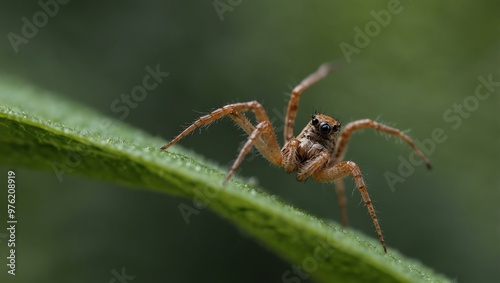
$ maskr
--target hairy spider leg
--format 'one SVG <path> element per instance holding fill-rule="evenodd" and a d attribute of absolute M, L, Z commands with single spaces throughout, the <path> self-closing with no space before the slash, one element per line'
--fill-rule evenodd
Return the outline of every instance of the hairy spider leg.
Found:
<path fill-rule="evenodd" d="M 347 202 L 345 194 L 345 187 L 344 180 L 342 179 L 338 179 L 334 181 L 335 183 L 335 188 L 337 193 L 338 201 L 341 212 L 342 225 L 345 227 L 349 226 L 348 225 L 347 208 Z"/>
<path fill-rule="evenodd" d="M 344 156 L 346 152 L 348 143 L 351 136 L 354 131 L 366 128 L 372 128 L 378 131 L 392 135 L 400 138 L 406 142 L 425 163 L 429 170 L 432 168 L 431 163 L 427 156 L 417 147 L 412 139 L 398 129 L 374 121 L 369 119 L 363 119 L 348 123 L 344 128 L 337 142 L 337 146 L 333 155 L 333 157 L 330 161 L 328 165 L 332 165 L 338 163 L 343 160 Z"/>
<path fill-rule="evenodd" d="M 255 131 L 255 127 L 242 112 L 237 111 L 230 114 L 229 115 L 237 125 L 241 127 L 249 136 Z M 264 157 L 271 163 L 277 165 L 282 163 L 280 155 L 273 156 L 274 152 L 272 154 L 268 149 L 266 142 L 262 139 L 262 135 L 255 141 L 255 146 Z M 276 135 L 274 134 L 271 136 L 269 136 L 270 142 L 272 144 L 277 144 L 279 145 L 276 139 Z"/>
<path fill-rule="evenodd" d="M 313 178 L 320 182 L 331 182 L 349 175 L 353 176 L 357 189 L 360 191 L 363 201 L 367 208 L 371 217 L 380 241 L 382 245 L 385 252 L 387 252 L 387 250 L 380 225 L 375 212 L 372 202 L 368 193 L 366 185 L 361 174 L 361 172 L 357 164 L 351 161 L 346 161 L 336 164 L 332 167 L 327 167 L 317 171 L 313 174 Z"/>
<path fill-rule="evenodd" d="M 206 115 L 201 117 L 192 124 L 167 144 L 160 148 L 162 150 L 166 150 L 172 145 L 176 143 L 193 131 L 198 127 L 205 126 L 228 115 L 247 132 L 251 130 L 256 133 L 255 135 L 250 137 L 248 141 L 251 143 L 246 153 L 240 152 L 240 156 L 244 157 L 254 143 L 258 149 L 269 161 L 278 166 L 282 166 L 282 155 L 274 130 L 264 109 L 261 104 L 255 101 L 250 101 L 252 102 L 230 104 L 217 109 Z M 256 128 L 249 122 L 247 118 L 241 114 L 245 111 L 253 111 L 259 124 Z M 233 166 L 229 174 L 224 183 L 230 178 L 236 169 L 233 163 Z M 243 161 L 238 158 L 234 163 L 238 165 Z M 262 139 L 260 142 L 259 140 L 262 135 Z"/>
<path fill-rule="evenodd" d="M 284 142 L 286 143 L 291 140 L 294 136 L 293 131 L 297 110 L 299 103 L 299 99 L 302 92 L 317 82 L 322 79 L 329 73 L 339 68 L 341 64 L 333 62 L 329 62 L 321 65 L 318 70 L 311 74 L 299 83 L 293 90 L 288 104 L 287 113 L 285 118 L 284 137 Z"/>
<path fill-rule="evenodd" d="M 251 148 L 259 139 L 265 133 L 270 134 L 274 134 L 274 131 L 270 122 L 266 121 L 262 121 L 256 126 L 254 130 L 249 136 L 246 142 L 240 152 L 237 158 L 233 164 L 228 174 L 223 182 L 223 186 L 227 183 L 241 163 L 246 155 L 247 155 Z M 281 152 L 280 155 L 280 161 L 281 159 Z M 267 146 L 266 149 L 267 151 Z"/>

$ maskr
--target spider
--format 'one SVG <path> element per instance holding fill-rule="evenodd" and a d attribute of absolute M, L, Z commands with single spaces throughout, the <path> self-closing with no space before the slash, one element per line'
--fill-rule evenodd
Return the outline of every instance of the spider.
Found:
<path fill-rule="evenodd" d="M 281 149 L 277 141 L 275 131 L 266 112 L 260 103 L 256 101 L 229 104 L 215 110 L 209 114 L 201 117 L 160 149 L 165 150 L 183 138 L 198 127 L 206 126 L 213 122 L 226 116 L 232 118 L 249 136 L 223 182 L 224 186 L 234 173 L 253 146 L 272 164 L 284 168 L 287 173 L 296 172 L 296 180 L 302 182 L 310 177 L 320 182 L 335 182 L 343 225 L 347 227 L 346 199 L 344 193 L 344 184 L 342 179 L 348 175 L 352 176 L 372 219 L 378 237 L 385 253 L 387 250 L 382 231 L 360 170 L 357 164 L 352 161 L 343 161 L 349 140 L 354 131 L 366 128 L 372 128 L 378 131 L 399 137 L 407 143 L 426 164 L 428 169 L 432 169 L 430 161 L 409 136 L 397 129 L 369 119 L 364 119 L 350 122 L 341 129 L 341 123 L 334 118 L 321 114 L 313 114 L 310 121 L 298 136 L 294 136 L 293 129 L 300 96 L 302 92 L 323 78 L 329 73 L 340 66 L 335 63 L 325 63 L 307 77 L 293 89 L 288 105 L 284 130 L 284 145 Z M 257 125 L 253 125 L 242 112 L 251 111 L 255 114 Z"/>

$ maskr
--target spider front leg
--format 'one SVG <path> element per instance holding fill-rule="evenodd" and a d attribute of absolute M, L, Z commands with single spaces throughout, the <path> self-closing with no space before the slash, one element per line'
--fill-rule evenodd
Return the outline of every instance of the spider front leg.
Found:
<path fill-rule="evenodd" d="M 201 117 L 192 124 L 167 144 L 160 149 L 165 150 L 182 139 L 198 127 L 205 126 L 228 115 L 247 132 L 250 136 L 247 143 L 241 151 L 239 156 L 225 180 L 224 183 L 230 178 L 250 148 L 254 143 L 261 153 L 272 163 L 278 166 L 282 166 L 282 155 L 276 137 L 274 130 L 266 113 L 262 106 L 257 101 L 250 101 L 252 102 L 230 104 L 215 110 L 209 114 Z M 253 111 L 259 124 L 255 128 L 242 113 L 240 113 L 246 111 Z"/>
<path fill-rule="evenodd" d="M 223 183 L 226 184 L 232 176 L 250 150 L 252 146 L 256 144 L 260 139 L 261 135 L 270 135 L 270 134 L 274 135 L 274 131 L 270 122 L 268 121 L 263 121 L 256 126 L 253 131 L 249 136 L 246 142 L 242 148 L 237 158 L 233 164 L 230 170 Z M 267 145 L 261 148 L 258 148 L 261 153 L 265 156 L 270 156 L 269 148 Z M 279 159 L 278 164 L 275 165 L 281 165 L 282 157 L 281 153 L 278 154 L 280 155 L 272 158 Z M 277 142 L 275 139 L 276 144 L 277 146 Z"/>
<path fill-rule="evenodd" d="M 268 147 L 266 143 L 262 138 L 262 135 L 255 140 L 255 146 L 268 161 L 276 165 L 281 164 L 282 160 L 281 154 L 278 152 L 279 146 L 274 131 L 265 131 L 264 135 L 267 137 L 267 141 L 272 146 Z M 230 118 L 239 126 L 250 136 L 257 129 L 241 112 L 237 111 L 229 114 Z M 275 150 L 269 150 L 270 147 Z"/>
<path fill-rule="evenodd" d="M 357 188 L 360 192 L 364 203 L 367 207 L 371 217 L 380 241 L 385 253 L 387 250 L 380 225 L 375 212 L 372 202 L 368 193 L 366 185 L 362 177 L 361 172 L 358 166 L 354 162 L 350 161 L 344 161 L 333 166 L 324 168 L 317 171 L 312 175 L 314 179 L 320 182 L 331 182 L 349 175 L 353 177 Z"/>
<path fill-rule="evenodd" d="M 161 150 L 165 150 L 182 139 L 195 129 L 202 126 L 206 126 L 219 119 L 223 118 L 223 117 L 235 112 L 250 111 L 250 110 L 254 112 L 256 116 L 257 121 L 270 121 L 264 109 L 259 103 L 255 101 L 250 102 L 230 104 L 223 107 L 219 108 L 204 116 L 202 116 L 167 144 L 162 147 L 161 146 Z"/>
<path fill-rule="evenodd" d="M 329 152 L 325 150 L 318 153 L 317 156 L 310 160 L 309 160 L 304 164 L 300 167 L 297 173 L 296 180 L 301 182 L 304 181 L 314 173 L 328 162 L 330 156 Z"/>
<path fill-rule="evenodd" d="M 249 102 L 229 104 L 221 108 L 219 108 L 206 115 L 199 118 L 192 124 L 167 144 L 160 148 L 161 150 L 165 150 L 182 139 L 197 128 L 202 126 L 206 126 L 217 120 L 229 115 L 237 123 L 247 132 L 254 129 L 253 125 L 241 114 L 241 112 L 252 111 L 255 113 L 256 119 L 259 122 L 265 121 L 269 122 L 270 121 L 263 107 L 256 101 Z M 267 132 L 263 135 L 264 141 L 268 147 L 273 157 L 281 156 L 279 146 L 276 140 L 274 130 L 271 132 Z"/>
<path fill-rule="evenodd" d="M 298 141 L 295 137 L 288 142 L 284 145 L 283 150 L 283 165 L 286 173 L 290 173 L 295 171 L 297 167 L 298 163 L 297 156 L 297 150 L 300 144 L 299 139 Z"/>
<path fill-rule="evenodd" d="M 284 142 L 287 143 L 294 137 L 293 128 L 297 111 L 300 96 L 302 92 L 323 78 L 329 73 L 335 70 L 341 66 L 337 63 L 325 63 L 318 68 L 318 70 L 311 74 L 307 77 L 298 85 L 293 89 L 289 102 L 285 119 L 284 136 Z"/>
<path fill-rule="evenodd" d="M 432 166 L 430 161 L 426 155 L 419 149 L 411 138 L 402 132 L 400 130 L 372 120 L 368 119 L 362 119 L 364 120 L 359 120 L 348 123 L 344 128 L 337 142 L 337 146 L 329 165 L 335 164 L 343 160 L 345 154 L 347 149 L 348 142 L 351 136 L 354 131 L 366 128 L 372 128 L 378 131 L 392 135 L 400 138 L 404 140 L 425 163 L 428 169 L 430 170 Z"/>

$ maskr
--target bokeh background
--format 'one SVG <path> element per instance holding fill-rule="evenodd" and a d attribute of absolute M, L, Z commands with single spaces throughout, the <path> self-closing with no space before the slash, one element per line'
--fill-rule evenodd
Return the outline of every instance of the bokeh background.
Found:
<path fill-rule="evenodd" d="M 19 44 L 17 54 L 7 34 L 22 35 L 23 16 L 33 23 L 33 14 L 43 10 L 37 1 L 2 1 L 0 12 L 0 74 L 51 91 L 117 119 L 122 115 L 111 107 L 112 102 L 141 82 L 149 65 L 171 74 L 122 120 L 153 135 L 169 139 L 201 114 L 231 102 L 257 100 L 269 111 L 281 143 L 284 111 L 291 88 L 324 61 L 337 60 L 344 63 L 343 68 L 302 94 L 295 132 L 307 123 L 312 112 L 319 111 L 338 118 L 344 123 L 361 118 L 372 118 L 406 130 L 417 140 L 431 139 L 433 129 L 442 128 L 447 138 L 430 155 L 435 168 L 429 173 L 422 165 L 391 189 L 384 174 L 397 173 L 401 157 L 407 159 L 411 150 L 403 143 L 368 130 L 356 134 L 352 139 L 347 157 L 361 166 L 390 248 L 396 249 L 459 282 L 493 282 L 499 277 L 500 247 L 500 179 L 499 174 L 500 148 L 500 86 L 470 111 L 455 113 L 454 107 L 475 93 L 479 75 L 500 82 L 500 1 L 400 1 L 398 11 L 386 25 L 373 30 L 368 43 L 347 59 L 340 46 L 343 42 L 355 47 L 356 26 L 362 30 L 375 18 L 370 11 L 387 10 L 393 1 L 238 1 L 70 1 L 59 8 L 27 43 Z M 113 271 L 136 277 L 131 282 L 281 282 L 281 275 L 291 266 L 246 234 L 208 210 L 203 210 L 186 226 L 177 206 L 189 200 L 126 188 L 67 174 L 60 183 L 53 172 L 39 172 L 23 168 L 2 167 L 0 173 L 14 168 L 18 179 L 18 275 L 14 278 L 4 273 L 7 254 L 4 231 L 0 231 L 0 282 L 115 282 Z M 340 214 L 333 186 L 308 181 L 300 183 L 256 154 L 246 161 L 238 172 L 241 176 L 252 177 L 269 192 L 318 217 L 340 221 Z M 182 141 L 181 146 L 191 149 L 224 166 L 231 164 L 244 137 L 228 118 Z M 347 183 L 350 227 L 376 237 L 370 218 L 350 179 Z M 0 199 L 6 204 L 6 192 L 2 190 Z M 5 219 L 6 208 L 0 210 L 1 219 Z M 444 114 L 459 120 L 445 121 Z M 213 3 L 221 9 L 231 7 L 219 14 Z"/>

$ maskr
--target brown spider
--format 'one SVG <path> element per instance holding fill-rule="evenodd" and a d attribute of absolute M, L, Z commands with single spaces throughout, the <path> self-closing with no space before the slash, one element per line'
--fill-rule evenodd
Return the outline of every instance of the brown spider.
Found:
<path fill-rule="evenodd" d="M 341 210 L 343 226 L 347 226 L 346 200 L 344 193 L 344 184 L 342 178 L 348 175 L 352 176 L 372 219 L 380 241 L 385 253 L 387 251 L 382 232 L 371 200 L 358 165 L 352 161 L 343 161 L 349 139 L 354 131 L 365 128 L 373 128 L 378 131 L 399 137 L 409 145 L 426 164 L 428 169 L 431 169 L 430 161 L 425 155 L 414 143 L 412 139 L 399 130 L 369 119 L 358 120 L 348 123 L 341 132 L 341 124 L 336 120 L 328 116 L 320 114 L 313 115 L 311 120 L 297 137 L 294 137 L 293 130 L 300 94 L 309 87 L 337 68 L 337 64 L 328 63 L 320 66 L 318 70 L 310 75 L 294 88 L 289 102 L 285 121 L 284 136 L 285 145 L 281 149 L 277 141 L 275 131 L 263 107 L 256 101 L 230 104 L 215 110 L 209 114 L 201 117 L 192 124 L 161 149 L 165 150 L 180 140 L 198 127 L 207 125 L 227 115 L 233 119 L 249 136 L 225 179 L 224 184 L 229 180 L 251 148 L 255 146 L 268 161 L 277 166 L 284 167 L 287 173 L 297 172 L 296 179 L 301 182 L 310 177 L 320 182 L 335 182 Z M 258 123 L 255 127 L 241 112 L 254 111 Z"/>

